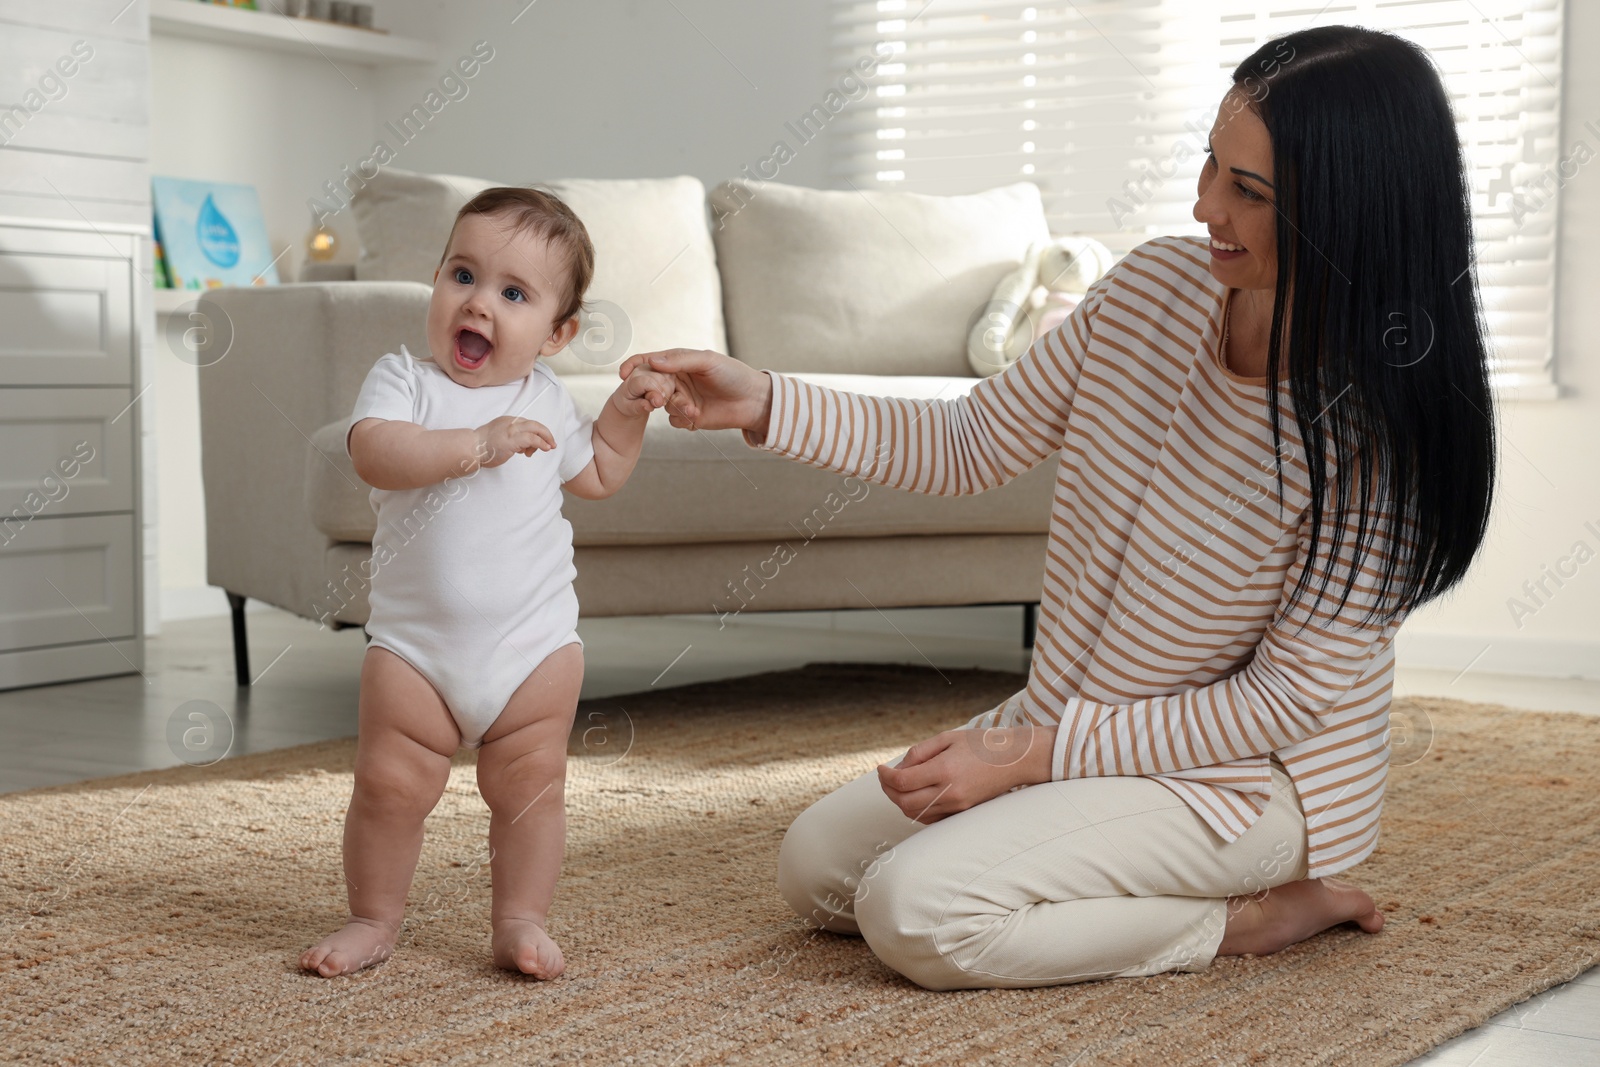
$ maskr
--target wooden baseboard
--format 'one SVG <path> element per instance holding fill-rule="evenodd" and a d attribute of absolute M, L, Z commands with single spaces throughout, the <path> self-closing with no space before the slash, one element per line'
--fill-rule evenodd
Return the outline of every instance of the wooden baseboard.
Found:
<path fill-rule="evenodd" d="M 0 652 L 0 689 L 7 689 L 143 672 L 144 666 L 143 645 L 139 638 L 129 638 Z"/>
<path fill-rule="evenodd" d="M 1457 671 L 1469 669 L 1478 672 L 1553 678 L 1576 678 L 1600 680 L 1600 641 L 1535 638 L 1519 635 L 1475 635 L 1425 632 L 1411 633 L 1402 629 L 1396 640 L 1397 665 L 1401 667 Z"/>

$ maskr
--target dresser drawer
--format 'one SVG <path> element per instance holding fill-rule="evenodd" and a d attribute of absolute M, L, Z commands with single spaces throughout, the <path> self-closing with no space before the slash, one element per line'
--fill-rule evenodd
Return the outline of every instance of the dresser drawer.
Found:
<path fill-rule="evenodd" d="M 54 517 L 100 511 L 134 510 L 133 433 L 135 416 L 129 405 L 130 394 L 127 388 L 0 388 L 0 518 L 32 515 Z"/>
<path fill-rule="evenodd" d="M 93 642 L 135 636 L 135 537 L 133 513 L 68 517 L 38 517 L 24 523 L 0 521 L 0 648 L 12 650 L 78 642 Z"/>
<path fill-rule="evenodd" d="M 0 385 L 130 385 L 132 380 L 132 319 L 131 262 L 118 258 L 20 253 L 0 245 Z"/>

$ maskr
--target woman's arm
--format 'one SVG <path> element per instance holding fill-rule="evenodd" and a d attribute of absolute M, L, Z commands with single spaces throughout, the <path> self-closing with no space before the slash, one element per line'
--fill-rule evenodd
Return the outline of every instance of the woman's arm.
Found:
<path fill-rule="evenodd" d="M 1339 606 L 1340 590 L 1355 553 L 1355 522 L 1346 521 L 1336 558 L 1327 549 L 1331 528 L 1324 528 L 1324 547 L 1315 563 L 1308 559 L 1309 521 L 1299 531 L 1299 556 L 1287 572 L 1277 615 L 1262 637 L 1250 662 L 1231 677 L 1182 692 L 1119 705 L 1068 697 L 1052 751 L 1051 774 L 1056 779 L 1111 775 L 1150 775 L 1216 765 L 1278 751 L 1328 728 L 1330 716 L 1353 689 L 1368 681 L 1403 619 L 1369 618 L 1369 610 L 1378 606 L 1379 579 L 1384 561 L 1394 547 L 1380 535 L 1362 558 L 1348 599 Z M 1291 606 L 1288 598 L 1303 571 L 1311 570 L 1307 599 Z M 1326 598 L 1313 610 L 1316 589 L 1331 575 Z"/>
<path fill-rule="evenodd" d="M 966 396 L 944 401 L 879 398 L 817 386 L 793 377 L 762 372 L 714 353 L 679 350 L 634 356 L 621 367 L 624 376 L 640 363 L 677 375 L 681 389 L 670 406 L 673 425 L 691 428 L 741 428 L 747 441 L 807 463 L 876 482 L 920 492 L 955 495 L 979 492 L 1002 484 L 1041 461 L 1060 446 L 1103 286 L 1097 286 L 1061 327 L 1037 341 L 1027 354 L 1000 375 L 983 380 Z"/>
<path fill-rule="evenodd" d="M 1354 553 L 1354 523 L 1347 523 L 1336 563 L 1326 550 L 1313 565 L 1307 561 L 1308 527 L 1300 531 L 1300 556 L 1287 573 L 1278 615 L 1261 640 L 1250 663 L 1229 678 L 1177 693 L 1119 704 L 1067 697 L 1058 723 L 947 731 L 912 747 L 898 767 L 879 767 L 884 791 L 912 817 L 931 822 L 1021 785 L 1081 777 L 1169 774 L 1241 761 L 1241 777 L 1250 778 L 1247 762 L 1326 730 L 1345 696 L 1366 681 L 1402 621 L 1365 618 L 1375 603 L 1381 564 L 1391 546 L 1380 537 L 1364 560 L 1346 604 L 1337 606 L 1344 573 Z M 1313 612 L 1308 601 L 1289 607 L 1289 592 L 1309 565 L 1313 592 L 1331 567 L 1336 574 L 1327 599 Z M 1348 723 L 1356 737 L 1365 729 L 1378 746 L 1385 723 Z"/>

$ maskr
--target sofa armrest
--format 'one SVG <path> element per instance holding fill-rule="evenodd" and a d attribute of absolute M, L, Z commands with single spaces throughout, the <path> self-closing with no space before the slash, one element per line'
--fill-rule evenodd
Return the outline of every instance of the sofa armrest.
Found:
<path fill-rule="evenodd" d="M 306 454 L 302 504 L 311 523 L 332 542 L 371 542 L 376 529 L 376 517 L 370 501 L 371 487 L 360 479 L 345 448 L 348 420 L 342 417 L 313 433 Z"/>
<path fill-rule="evenodd" d="M 202 457 L 209 582 L 231 592 L 268 602 L 307 617 L 315 617 L 330 538 L 315 527 L 304 504 L 305 462 L 313 433 L 348 414 L 366 374 L 381 355 L 405 346 L 414 352 L 426 352 L 425 325 L 430 288 L 413 282 L 339 282 L 212 290 L 200 297 L 199 307 L 224 357 L 199 370 Z"/>

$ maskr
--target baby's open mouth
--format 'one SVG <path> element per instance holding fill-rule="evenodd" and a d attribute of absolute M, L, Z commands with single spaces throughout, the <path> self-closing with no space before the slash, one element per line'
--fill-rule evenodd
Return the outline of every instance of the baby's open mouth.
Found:
<path fill-rule="evenodd" d="M 462 328 L 456 336 L 455 360 L 459 365 L 467 369 L 475 369 L 481 365 L 492 351 L 493 345 L 485 336 L 470 328 Z"/>

